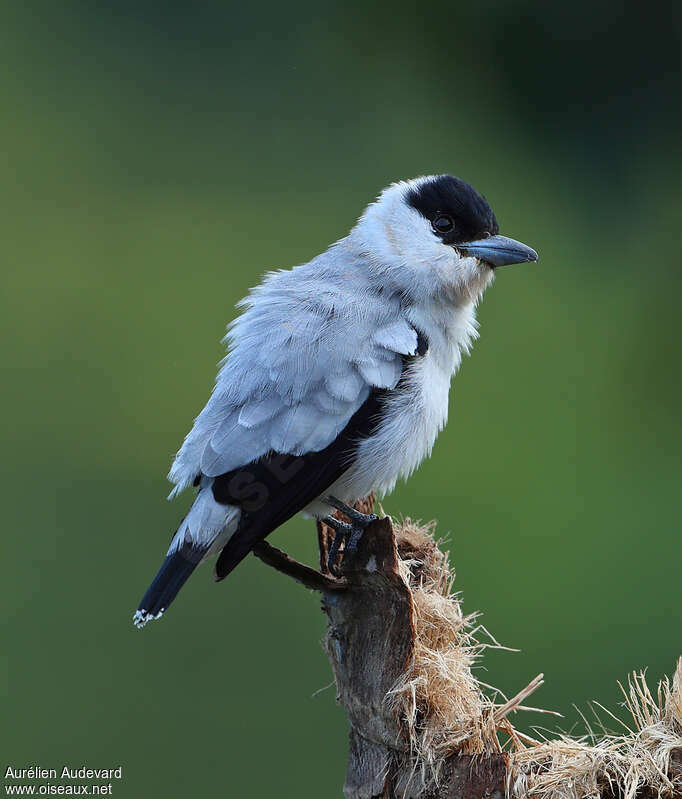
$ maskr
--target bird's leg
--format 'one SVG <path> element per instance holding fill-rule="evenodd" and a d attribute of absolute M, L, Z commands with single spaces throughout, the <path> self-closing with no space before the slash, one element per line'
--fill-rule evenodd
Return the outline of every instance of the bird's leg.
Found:
<path fill-rule="evenodd" d="M 365 514 L 351 507 L 332 496 L 328 496 L 325 501 L 328 504 L 345 514 L 351 520 L 349 535 L 346 541 L 345 549 L 350 552 L 355 552 L 359 542 L 365 530 L 370 524 L 378 519 L 378 516 L 374 514 Z M 336 536 L 335 538 L 332 547 L 336 544 Z"/>
<path fill-rule="evenodd" d="M 353 528 L 351 524 L 347 524 L 332 516 L 326 516 L 323 520 L 328 526 L 332 528 L 335 532 L 334 538 L 328 552 L 327 561 L 328 572 L 337 577 L 339 576 L 339 571 L 337 563 L 341 544 L 348 538 L 352 537 Z"/>

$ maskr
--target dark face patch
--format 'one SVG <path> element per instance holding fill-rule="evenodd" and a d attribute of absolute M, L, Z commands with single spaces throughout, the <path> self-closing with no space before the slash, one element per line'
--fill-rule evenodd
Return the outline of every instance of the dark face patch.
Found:
<path fill-rule="evenodd" d="M 486 199 L 467 183 L 451 175 L 441 175 L 423 183 L 406 194 L 406 201 L 430 222 L 435 235 L 445 244 L 454 245 L 483 238 L 489 235 L 496 235 L 499 231 L 498 223 Z"/>

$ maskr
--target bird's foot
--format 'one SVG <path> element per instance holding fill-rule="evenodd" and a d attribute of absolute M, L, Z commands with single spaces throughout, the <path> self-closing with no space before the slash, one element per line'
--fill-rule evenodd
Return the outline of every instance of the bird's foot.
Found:
<path fill-rule="evenodd" d="M 340 511 L 350 519 L 350 524 L 341 521 L 332 516 L 327 517 L 324 521 L 335 530 L 335 536 L 328 554 L 328 566 L 330 573 L 337 577 L 339 571 L 337 561 L 341 543 L 345 543 L 345 551 L 355 552 L 366 528 L 372 523 L 378 519 L 377 515 L 363 513 L 333 497 L 329 495 L 325 502 Z"/>
<path fill-rule="evenodd" d="M 352 525 L 341 521 L 333 516 L 328 516 L 322 520 L 335 531 L 335 534 L 327 556 L 327 569 L 334 577 L 340 577 L 339 559 L 339 555 L 341 544 L 352 536 Z"/>

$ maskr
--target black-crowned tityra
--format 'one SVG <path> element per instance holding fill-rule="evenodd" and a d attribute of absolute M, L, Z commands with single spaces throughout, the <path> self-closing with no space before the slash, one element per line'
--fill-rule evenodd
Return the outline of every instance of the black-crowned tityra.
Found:
<path fill-rule="evenodd" d="M 475 307 L 499 266 L 538 260 L 534 249 L 499 234 L 497 221 L 487 201 L 463 180 L 444 174 L 392 184 L 366 209 L 350 233 L 304 265 L 271 273 L 240 303 L 243 313 L 230 325 L 226 338 L 228 349 L 212 394 L 176 456 L 169 477 L 175 485 L 171 496 L 194 485 L 197 498 L 174 535 L 164 563 L 133 616 L 137 627 L 161 616 L 198 563 L 217 554 L 216 577 L 222 579 L 265 537 L 299 511 L 324 519 L 336 508 L 346 509 L 353 525 L 345 527 L 334 520 L 338 539 L 352 547 L 369 519 L 347 507 L 373 492 L 381 495 L 391 491 L 399 478 L 407 478 L 431 451 L 437 435 L 447 421 L 449 384 L 477 334 Z"/>

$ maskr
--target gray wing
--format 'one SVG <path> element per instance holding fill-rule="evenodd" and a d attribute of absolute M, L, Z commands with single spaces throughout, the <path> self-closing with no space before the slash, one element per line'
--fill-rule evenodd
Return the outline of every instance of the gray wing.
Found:
<path fill-rule="evenodd" d="M 273 274 L 242 303 L 247 309 L 231 326 L 227 338 L 231 348 L 220 370 L 213 393 L 177 455 L 168 478 L 176 485 L 173 494 L 190 484 L 200 472 L 211 478 L 239 468 L 270 452 L 298 455 L 323 450 L 337 437 L 374 388 L 394 389 L 400 379 L 404 355 L 414 354 L 418 345 L 417 333 L 402 315 L 399 300 L 368 293 L 366 286 L 352 291 L 337 279 L 306 274 L 308 266 Z"/>

